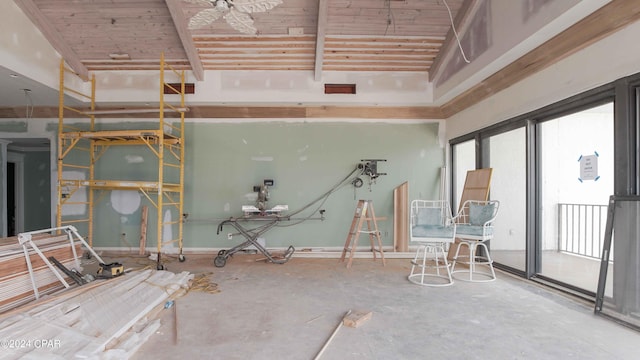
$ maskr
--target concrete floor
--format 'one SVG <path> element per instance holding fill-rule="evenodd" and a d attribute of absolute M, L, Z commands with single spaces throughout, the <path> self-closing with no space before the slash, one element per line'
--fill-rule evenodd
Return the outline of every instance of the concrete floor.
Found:
<path fill-rule="evenodd" d="M 594 293 L 597 291 L 601 263 L 599 259 L 590 258 L 556 251 L 544 251 L 542 254 L 542 270 L 541 275 L 557 280 Z M 514 268 L 520 270 L 524 271 L 524 264 L 526 253 L 523 251 L 514 251 L 492 250 L 491 255 L 494 261 Z M 607 275 L 607 280 L 605 284 L 605 296 L 611 297 L 613 294 L 613 264 L 611 263 L 608 268 Z"/>
<path fill-rule="evenodd" d="M 279 265 L 257 261 L 259 255 L 236 254 L 224 268 L 215 268 L 212 263 L 213 256 L 189 255 L 184 263 L 174 261 L 166 265 L 169 271 L 188 270 L 195 274 L 212 272 L 211 281 L 217 284 L 220 292 L 216 294 L 192 291 L 177 299 L 174 307 L 161 312 L 162 327 L 136 353 L 132 359 L 203 359 L 313 359 L 348 310 L 370 310 L 374 316 L 357 328 L 341 327 L 322 355 L 321 359 L 568 359 L 638 359 L 640 352 L 637 346 L 640 334 L 606 319 L 593 315 L 592 304 L 580 303 L 534 284 L 500 273 L 497 281 L 489 283 L 467 283 L 459 280 L 451 287 L 438 288 L 417 286 L 406 280 L 411 266 L 408 259 L 387 259 L 387 267 L 370 259 L 355 259 L 351 270 L 336 259 L 292 258 L 288 264 Z"/>

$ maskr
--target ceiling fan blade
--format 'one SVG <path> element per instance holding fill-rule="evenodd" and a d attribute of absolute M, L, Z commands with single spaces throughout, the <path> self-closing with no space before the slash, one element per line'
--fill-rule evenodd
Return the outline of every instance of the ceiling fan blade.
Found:
<path fill-rule="evenodd" d="M 240 12 L 232 8 L 224 17 L 228 24 L 235 29 L 240 32 L 247 34 L 255 35 L 257 33 L 257 29 L 253 25 L 253 19 L 246 13 Z"/>
<path fill-rule="evenodd" d="M 234 7 L 240 11 L 243 12 L 249 13 L 264 12 L 274 8 L 276 6 L 282 4 L 282 0 L 233 0 L 231 2 Z"/>
<path fill-rule="evenodd" d="M 217 8 L 210 9 L 206 9 L 199 12 L 192 17 L 189 22 L 188 27 L 190 29 L 196 29 L 207 25 L 220 18 L 223 13 Z"/>
<path fill-rule="evenodd" d="M 213 6 L 213 4 L 211 1 L 207 0 L 183 0 L 183 1 L 199 5 L 204 6 Z"/>

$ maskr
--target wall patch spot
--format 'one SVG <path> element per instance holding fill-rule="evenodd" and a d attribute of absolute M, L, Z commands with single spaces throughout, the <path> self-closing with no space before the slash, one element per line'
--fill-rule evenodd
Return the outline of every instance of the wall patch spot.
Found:
<path fill-rule="evenodd" d="M 143 157 L 138 155 L 127 155 L 126 154 L 125 159 L 129 164 L 136 163 L 143 163 L 144 161 Z"/>
<path fill-rule="evenodd" d="M 272 161 L 275 159 L 271 156 L 254 156 L 250 158 L 252 159 L 250 160 L 257 161 Z"/>
<path fill-rule="evenodd" d="M 141 196 L 138 191 L 130 190 L 113 190 L 110 195 L 111 203 L 112 208 L 117 212 L 122 215 L 127 215 L 132 214 L 139 208 L 141 201 Z"/>

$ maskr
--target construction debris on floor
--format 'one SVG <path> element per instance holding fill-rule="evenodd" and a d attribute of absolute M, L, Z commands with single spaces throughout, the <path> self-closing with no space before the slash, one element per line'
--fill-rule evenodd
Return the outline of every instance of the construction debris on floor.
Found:
<path fill-rule="evenodd" d="M 342 320 L 334 330 L 330 337 L 326 341 L 323 346 L 313 359 L 318 360 L 322 355 L 330 343 L 343 325 L 355 328 L 361 325 L 362 323 L 371 318 L 372 312 L 368 311 L 358 310 L 355 311 L 349 310 L 344 316 Z"/>
<path fill-rule="evenodd" d="M 24 249 L 17 237 L 0 238 L 0 313 L 37 299 L 29 272 L 28 264 L 25 257 Z M 54 257 L 62 264 L 68 267 L 73 267 L 76 261 L 71 243 L 67 235 L 38 234 L 31 237 L 33 242 L 46 258 Z M 64 285 L 60 282 L 55 273 L 51 271 L 32 246 L 28 250 L 33 276 L 37 285 L 37 290 L 40 295 L 51 293 L 63 289 Z M 83 254 L 79 243 L 75 243 L 76 254 Z"/>
<path fill-rule="evenodd" d="M 186 292 L 193 275 L 187 272 L 175 274 L 167 271 L 147 270 L 139 270 L 105 281 L 96 281 L 86 285 L 70 289 L 53 296 L 42 297 L 37 301 L 10 312 L 0 317 L 0 338 L 2 350 L 1 358 L 36 358 L 59 359 L 79 358 L 122 359 L 130 357 L 161 325 L 154 315 L 173 304 L 174 299 Z"/>
<path fill-rule="evenodd" d="M 186 293 L 194 277 L 190 272 L 185 271 L 178 273 L 145 269 L 125 272 L 123 265 L 118 262 L 107 263 L 90 247 L 73 226 L 66 226 L 19 234 L 15 237 L 0 239 L 0 359 L 38 358 L 57 359 L 81 358 L 90 359 L 127 359 L 160 327 L 160 320 L 156 319 L 159 311 L 173 307 L 176 298 Z M 95 275 L 82 273 L 82 266 L 91 266 L 81 262 L 83 249 L 87 251 L 87 258 L 93 257 L 98 268 Z M 207 287 L 203 278 L 199 287 L 203 287 L 203 291 L 214 292 L 215 288 Z"/>

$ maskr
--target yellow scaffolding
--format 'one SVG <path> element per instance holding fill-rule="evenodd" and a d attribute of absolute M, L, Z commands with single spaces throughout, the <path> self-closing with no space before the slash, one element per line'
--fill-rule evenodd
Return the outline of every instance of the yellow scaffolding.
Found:
<path fill-rule="evenodd" d="M 79 75 L 65 66 L 64 59 L 60 64 L 60 79 L 57 175 L 57 226 L 85 224 L 88 242 L 93 247 L 94 233 L 94 209 L 97 199 L 98 192 L 117 190 L 136 190 L 141 192 L 156 209 L 157 217 L 157 267 L 162 270 L 161 255 L 163 245 L 178 243 L 180 261 L 184 261 L 183 248 L 184 156 L 185 147 L 184 138 L 184 113 L 189 110 L 185 107 L 185 75 L 184 70 L 179 71 L 166 64 L 162 53 L 160 61 L 160 92 L 159 109 L 96 110 L 96 82 L 94 74 L 89 80 L 81 79 Z M 152 181 L 106 180 L 96 178 L 95 166 L 100 158 L 110 147 L 121 145 L 135 145 L 148 148 L 158 159 L 158 176 Z M 96 125 L 96 117 L 118 114 L 134 114 L 154 112 L 158 114 L 159 125 L 156 129 L 120 130 L 99 130 Z M 65 85 L 65 79 L 68 83 L 74 80 L 89 81 L 91 89 L 88 95 Z M 89 108 L 78 108 L 65 104 L 66 95 L 72 95 L 90 102 Z M 166 225 L 178 227 L 178 238 L 163 240 L 163 227 Z M 65 214 L 65 209 L 74 205 L 86 206 L 88 216 Z M 165 221 L 163 215 L 166 209 L 174 207 L 178 210 L 178 221 Z M 165 101 L 165 88 L 171 94 L 180 96 L 179 105 L 173 105 Z M 179 125 L 174 121 L 165 121 L 165 112 L 179 113 Z M 165 82 L 166 73 L 179 79 L 180 88 Z M 74 124 L 65 123 L 65 114 L 73 114 Z M 77 191 L 86 189 L 86 198 Z M 167 174 L 174 175 L 169 180 Z"/>

